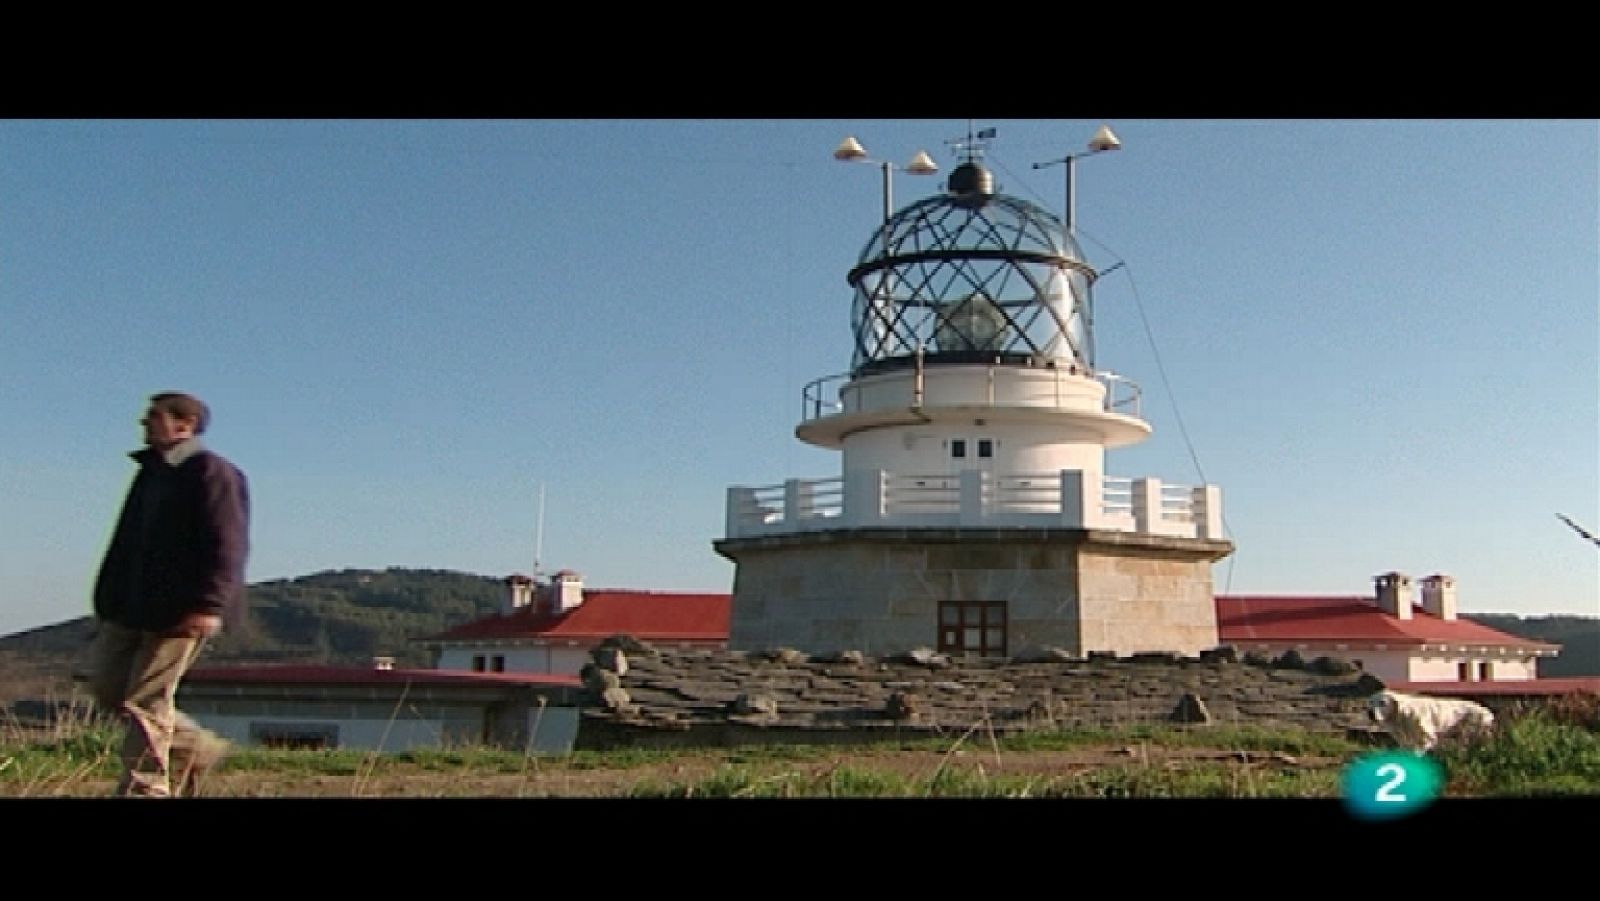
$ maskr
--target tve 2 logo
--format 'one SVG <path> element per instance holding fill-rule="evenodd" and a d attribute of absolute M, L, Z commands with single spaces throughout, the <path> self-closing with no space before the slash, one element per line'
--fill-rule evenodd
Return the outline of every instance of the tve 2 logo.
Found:
<path fill-rule="evenodd" d="M 1355 817 L 1367 820 L 1392 820 L 1419 812 L 1433 802 L 1439 795 L 1444 781 L 1442 768 L 1429 757 L 1407 752 L 1390 752 L 1364 756 L 1352 762 L 1343 775 L 1343 795 L 1346 806 Z"/>

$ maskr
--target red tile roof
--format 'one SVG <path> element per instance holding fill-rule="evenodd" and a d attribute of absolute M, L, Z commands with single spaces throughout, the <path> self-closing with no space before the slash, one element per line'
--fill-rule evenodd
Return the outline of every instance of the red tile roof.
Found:
<path fill-rule="evenodd" d="M 524 638 L 553 640 L 598 641 L 615 634 L 626 634 L 642 641 L 682 641 L 725 642 L 728 637 L 732 596 L 725 594 L 702 594 L 612 590 L 584 590 L 582 604 L 561 616 L 531 605 L 512 612 L 467 623 L 434 637 L 433 641 Z"/>
<path fill-rule="evenodd" d="M 1471 645 L 1556 650 L 1560 646 L 1503 633 L 1465 618 L 1445 620 L 1416 607 L 1411 620 L 1401 620 L 1384 612 L 1368 597 L 1216 596 L 1219 640 L 1228 643 L 1301 641 L 1366 643 L 1408 646 L 1427 644 Z"/>
<path fill-rule="evenodd" d="M 358 684 L 515 685 L 581 686 L 581 680 L 575 676 L 508 672 L 497 673 L 424 669 L 378 669 L 374 667 L 286 664 L 193 668 L 185 675 L 184 683 L 315 684 Z"/>
<path fill-rule="evenodd" d="M 1428 644 L 1472 645 L 1555 651 L 1559 645 L 1513 636 L 1465 618 L 1447 621 L 1416 607 L 1411 620 L 1401 620 L 1383 612 L 1368 596 L 1260 596 L 1226 595 L 1215 597 L 1221 642 L 1334 642 L 1412 646 Z M 627 634 L 643 641 L 656 640 L 722 642 L 728 638 L 731 598 L 729 594 L 697 594 L 618 590 L 585 590 L 583 604 L 561 616 L 532 606 L 458 626 L 434 637 L 435 641 L 498 639 L 536 639 L 593 642 L 617 634 Z"/>

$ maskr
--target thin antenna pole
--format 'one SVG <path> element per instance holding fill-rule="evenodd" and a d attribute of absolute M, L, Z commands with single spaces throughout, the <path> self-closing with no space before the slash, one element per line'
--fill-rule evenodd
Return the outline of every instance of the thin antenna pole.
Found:
<path fill-rule="evenodd" d="M 542 480 L 539 484 L 539 500 L 536 530 L 536 544 L 533 576 L 537 582 L 541 576 L 542 542 L 545 502 L 545 487 Z"/>

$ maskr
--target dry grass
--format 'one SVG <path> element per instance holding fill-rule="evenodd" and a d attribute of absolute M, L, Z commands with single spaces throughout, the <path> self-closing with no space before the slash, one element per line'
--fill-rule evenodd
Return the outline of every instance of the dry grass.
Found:
<path fill-rule="evenodd" d="M 206 780 L 201 793 L 208 797 L 305 798 L 373 798 L 866 797 L 990 797 L 1182 795 L 1253 797 L 1268 795 L 1329 796 L 1344 758 L 1184 743 L 1159 743 L 1141 738 L 1103 739 L 1041 747 L 1038 739 L 1012 748 L 979 725 L 950 741 L 909 746 L 810 747 L 803 746 L 655 751 L 580 752 L 566 757 L 535 757 L 493 749 L 469 748 L 389 754 L 354 751 L 241 749 Z M 0 796 L 99 797 L 111 794 L 117 777 L 119 727 L 100 718 L 65 719 L 50 731 L 9 728 L 0 734 Z"/>
<path fill-rule="evenodd" d="M 570 798 L 762 796 L 894 796 L 898 797 L 1073 794 L 1101 796 L 1133 795 L 1140 785 L 1156 788 L 1159 795 L 1183 796 L 1185 782 L 1200 778 L 1216 788 L 1204 794 L 1240 797 L 1272 795 L 1262 787 L 1281 781 L 1284 774 L 1319 775 L 1302 796 L 1331 796 L 1340 762 L 1294 762 L 1188 750 L 1136 756 L 1104 749 L 1067 752 L 1025 752 L 977 758 L 931 751 L 884 754 L 841 754 L 805 763 L 737 763 L 712 755 L 695 755 L 672 761 L 603 769 L 578 769 L 555 762 L 532 763 L 524 772 L 505 773 L 469 768 L 447 773 L 404 761 L 347 775 L 277 768 L 223 769 L 209 778 L 202 794 L 209 797 L 255 798 Z M 13 759 L 0 755 L 0 795 L 40 797 L 102 797 L 110 794 L 115 783 L 115 756 L 33 769 L 8 779 L 4 765 Z M 1100 783 L 1113 787 L 1095 791 Z"/>

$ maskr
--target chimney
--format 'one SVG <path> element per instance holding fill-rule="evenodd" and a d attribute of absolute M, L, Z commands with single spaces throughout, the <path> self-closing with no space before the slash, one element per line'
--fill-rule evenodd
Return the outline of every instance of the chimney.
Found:
<path fill-rule="evenodd" d="M 534 590 L 534 582 L 530 577 L 520 574 L 512 574 L 504 580 L 508 590 L 505 612 L 512 613 L 531 604 L 533 600 Z"/>
<path fill-rule="evenodd" d="M 1375 586 L 1376 604 L 1383 612 L 1402 620 L 1412 619 L 1412 583 L 1410 577 L 1401 573 L 1392 571 L 1375 577 Z"/>
<path fill-rule="evenodd" d="M 1450 576 L 1442 574 L 1433 574 L 1421 580 L 1421 599 L 1424 610 L 1442 620 L 1457 620 L 1457 600 L 1455 580 Z"/>
<path fill-rule="evenodd" d="M 564 569 L 554 574 L 551 579 L 550 590 L 550 610 L 557 615 L 565 614 L 583 603 L 583 588 L 581 576 L 577 572 Z"/>

